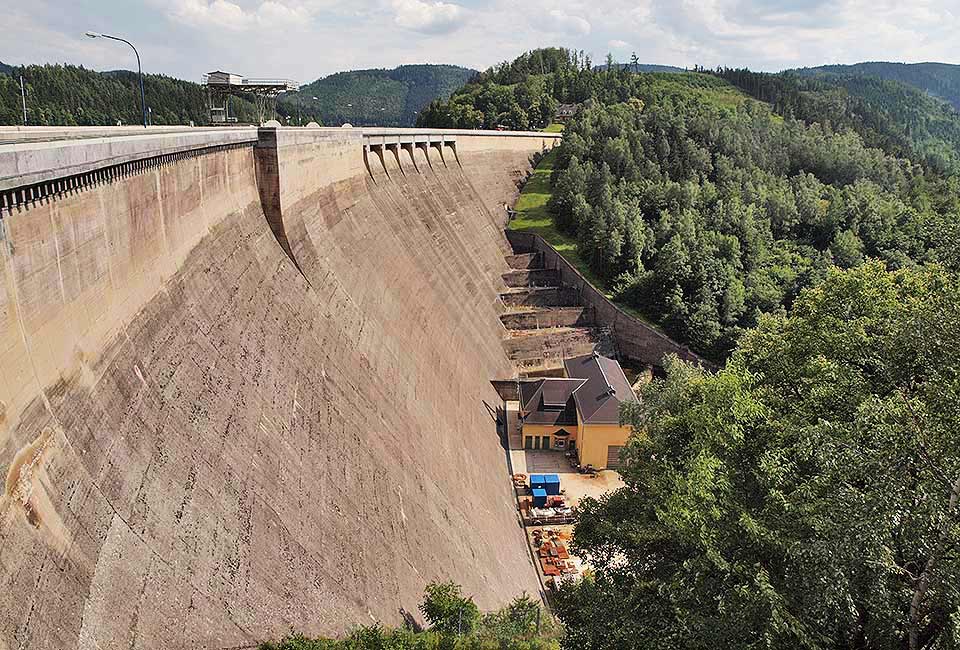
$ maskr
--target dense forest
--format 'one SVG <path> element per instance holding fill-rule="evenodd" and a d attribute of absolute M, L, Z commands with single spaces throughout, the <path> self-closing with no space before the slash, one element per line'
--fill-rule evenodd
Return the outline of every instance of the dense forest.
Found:
<path fill-rule="evenodd" d="M 454 116 L 493 114 L 506 105 L 486 102 L 505 95 L 513 104 L 508 113 L 526 113 L 521 98 L 536 108 L 551 101 L 580 103 L 581 109 L 567 125 L 564 140 L 553 156 L 552 196 L 548 205 L 556 228 L 576 242 L 578 256 L 617 299 L 661 325 L 668 333 L 718 362 L 730 354 L 745 329 L 755 326 L 761 315 L 789 308 L 802 289 L 820 283 L 831 267 L 851 268 L 876 258 L 893 270 L 930 262 L 956 260 L 948 241 L 954 241 L 960 204 L 960 183 L 952 172 L 960 143 L 960 117 L 944 104 L 931 100 L 941 112 L 944 155 L 933 161 L 928 136 L 896 129 L 897 119 L 873 123 L 837 97 L 850 97 L 847 89 L 818 80 L 815 89 L 793 75 L 769 75 L 740 70 L 679 73 L 635 73 L 622 65 L 596 69 L 581 54 L 562 50 L 536 51 L 487 71 L 447 101 L 431 107 L 441 123 Z M 895 82 L 882 82 L 875 90 L 876 104 L 923 110 L 912 89 Z"/>
<path fill-rule="evenodd" d="M 702 70 L 725 79 L 756 99 L 770 103 L 778 114 L 806 121 L 823 123 L 838 131 L 849 130 L 857 132 L 868 146 L 882 148 L 889 153 L 921 161 L 938 170 L 952 172 L 960 171 L 960 119 L 955 107 L 905 83 L 865 75 L 820 73 L 815 76 L 801 75 L 790 72 L 773 75 L 741 69 L 720 69 L 715 71 Z"/>
<path fill-rule="evenodd" d="M 338 126 L 344 122 L 390 126 L 412 126 L 419 111 L 436 98 L 444 97 L 476 73 L 472 70 L 447 65 L 409 65 L 390 70 L 366 70 L 334 74 L 304 86 L 300 91 L 282 95 L 277 102 L 277 117 L 283 124 L 306 124 L 311 121 Z M 23 75 L 27 108 L 27 123 L 31 125 L 108 125 L 141 123 L 137 73 L 128 71 L 98 72 L 77 66 L 53 65 L 15 67 L 0 65 L 0 125 L 23 125 L 19 77 Z M 160 75 L 144 74 L 146 102 L 152 125 L 204 124 L 209 122 L 205 93 L 200 84 Z M 256 123 L 257 115 L 252 97 L 232 97 L 229 112 L 241 123 Z"/>
<path fill-rule="evenodd" d="M 935 266 L 890 272 L 883 263 L 872 262 L 850 270 L 831 269 L 822 284 L 802 291 L 789 314 L 766 317 L 746 336 L 724 369 L 713 375 L 677 362 L 668 364 L 667 377 L 644 388 L 639 404 L 621 415 L 643 434 L 632 437 L 622 475 L 627 488 L 581 504 L 573 547 L 591 560 L 594 575 L 560 594 L 556 610 L 566 625 L 565 648 L 581 650 L 638 650 L 652 647 L 716 650 L 864 649 L 869 650 L 953 650 L 960 646 L 960 452 L 955 441 L 960 425 L 960 282 L 955 274 Z"/>
<path fill-rule="evenodd" d="M 480 73 L 448 99 L 435 101 L 422 111 L 417 121 L 418 126 L 449 128 L 506 128 L 517 130 L 544 127 L 552 121 L 559 103 L 576 103 L 592 96 L 591 80 L 594 75 L 589 57 L 561 48 L 548 48 L 527 52 L 511 62 L 505 62 Z"/>
<path fill-rule="evenodd" d="M 947 101 L 960 110 L 960 65 L 931 62 L 918 63 L 864 62 L 851 65 L 828 65 L 810 68 L 796 69 L 797 73 L 805 75 L 830 74 L 828 75 L 871 77 L 901 82 Z"/>
<path fill-rule="evenodd" d="M 801 288 L 816 284 L 833 264 L 847 269 L 875 257 L 894 269 L 941 258 L 941 236 L 954 225 L 960 198 L 957 180 L 865 144 L 859 133 L 777 115 L 765 104 L 745 99 L 735 105 L 735 92 L 720 79 L 692 74 L 669 76 L 647 75 L 627 81 L 632 100 L 622 103 L 589 102 L 568 127 L 558 154 L 551 207 L 558 227 L 577 239 L 579 254 L 621 299 L 661 323 L 670 333 L 712 358 L 721 359 L 733 349 L 742 329 L 756 325 L 759 315 L 789 306 Z"/>
<path fill-rule="evenodd" d="M 32 125 L 50 126 L 57 125 L 74 126 L 136 124 L 141 122 L 139 84 L 137 73 L 128 71 L 98 72 L 78 66 L 62 65 L 12 67 L 9 74 L 0 74 L 0 125 L 23 125 L 23 118 L 19 78 L 23 76 L 27 111 L 27 124 Z M 152 124 L 161 125 L 195 124 L 204 126 L 209 120 L 205 92 L 199 84 L 162 75 L 144 74 L 144 93 Z M 257 115 L 252 99 L 230 98 L 230 112 L 242 123 L 256 123 Z M 281 106 L 277 112 L 284 113 Z"/>

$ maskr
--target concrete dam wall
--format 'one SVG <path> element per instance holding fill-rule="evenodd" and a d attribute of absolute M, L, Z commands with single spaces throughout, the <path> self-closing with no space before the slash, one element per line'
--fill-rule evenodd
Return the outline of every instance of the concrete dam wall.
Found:
<path fill-rule="evenodd" d="M 404 131 L 365 133 L 359 129 L 76 131 L 0 133 L 0 278 L 0 469 L 5 481 L 0 503 L 0 648 L 219 648 L 241 646 L 289 632 L 334 633 L 376 620 L 396 624 L 415 611 L 425 584 L 432 579 L 454 579 L 486 609 L 539 587 L 512 504 L 504 455 L 486 404 L 498 403 L 488 379 L 513 372 L 502 346 L 497 297 L 505 270 L 502 203 L 511 200 L 531 154 L 555 143 L 551 136 L 455 133 L 455 145 Z"/>

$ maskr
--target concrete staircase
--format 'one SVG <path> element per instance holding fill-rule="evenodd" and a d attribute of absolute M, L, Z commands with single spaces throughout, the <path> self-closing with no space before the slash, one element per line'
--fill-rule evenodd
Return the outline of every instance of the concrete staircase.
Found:
<path fill-rule="evenodd" d="M 607 356 L 616 356 L 616 348 L 611 330 L 597 325 L 593 309 L 582 305 L 575 289 L 561 285 L 556 270 L 544 268 L 542 257 L 539 253 L 512 254 L 505 258 L 511 270 L 502 275 L 506 287 L 500 296 L 505 308 L 500 317 L 505 328 L 504 347 L 521 376 L 558 374 L 562 371 L 564 358 L 587 354 L 596 350 Z"/>

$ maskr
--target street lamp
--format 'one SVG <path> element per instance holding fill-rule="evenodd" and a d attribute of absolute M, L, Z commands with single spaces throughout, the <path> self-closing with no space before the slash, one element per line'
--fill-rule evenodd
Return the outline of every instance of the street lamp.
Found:
<path fill-rule="evenodd" d="M 139 53 L 133 44 L 125 39 L 118 37 L 96 32 L 88 31 L 84 34 L 91 38 L 104 38 L 122 42 L 127 44 L 134 50 L 138 65 L 138 72 L 140 91 L 140 105 L 141 109 L 143 126 L 147 128 L 147 119 L 144 95 L 144 91 L 142 71 Z"/>

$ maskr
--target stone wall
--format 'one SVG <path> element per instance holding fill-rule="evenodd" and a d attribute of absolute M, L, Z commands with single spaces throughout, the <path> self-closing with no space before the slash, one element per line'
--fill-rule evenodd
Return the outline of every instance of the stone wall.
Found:
<path fill-rule="evenodd" d="M 592 308 L 596 325 L 607 327 L 611 329 L 620 355 L 644 364 L 661 365 L 665 354 L 677 354 L 680 358 L 712 367 L 712 364 L 702 359 L 692 351 L 619 308 L 584 278 L 582 274 L 540 236 L 534 233 L 508 230 L 504 232 L 516 253 L 540 253 L 543 257 L 544 268 L 556 270 L 564 287 L 578 293 L 581 304 Z"/>
<path fill-rule="evenodd" d="M 488 380 L 511 369 L 501 346 L 496 296 L 505 270 L 502 203 L 510 202 L 540 140 L 483 136 L 459 149 L 460 164 L 428 166 L 421 175 L 398 169 L 368 172 L 353 133 L 280 129 L 274 168 L 262 165 L 252 145 L 187 158 L 32 202 L 3 215 L 0 299 L 0 468 L 6 479 L 0 510 L 0 648 L 229 648 L 297 630 L 330 634 L 376 620 L 396 624 L 415 609 L 429 579 L 456 579 L 486 609 L 539 586 L 513 508 L 504 455 L 487 407 L 499 401 Z M 278 184 L 267 194 L 277 210 L 268 224 L 262 182 L 272 172 Z"/>

